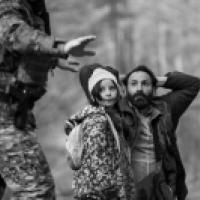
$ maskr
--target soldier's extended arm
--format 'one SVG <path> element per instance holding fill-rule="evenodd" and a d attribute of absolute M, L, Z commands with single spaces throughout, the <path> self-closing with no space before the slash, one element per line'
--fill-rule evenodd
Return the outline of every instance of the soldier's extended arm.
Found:
<path fill-rule="evenodd" d="M 33 28 L 31 23 L 33 19 L 31 17 L 30 12 L 24 4 L 24 1 L 18 1 L 0 0 L 0 44 L 9 51 L 14 52 L 21 54 L 38 54 L 51 55 L 57 57 L 66 58 L 70 54 L 73 56 L 77 56 L 94 55 L 94 52 L 84 50 L 85 46 L 91 41 L 95 40 L 95 36 L 87 36 L 79 38 L 73 40 L 68 42 L 62 41 L 57 41 L 55 37 L 51 36 L 40 30 Z"/>

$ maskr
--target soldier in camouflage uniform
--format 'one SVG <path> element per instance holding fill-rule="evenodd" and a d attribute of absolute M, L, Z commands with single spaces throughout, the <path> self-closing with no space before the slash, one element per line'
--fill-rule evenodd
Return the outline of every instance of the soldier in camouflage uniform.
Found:
<path fill-rule="evenodd" d="M 92 55 L 93 52 L 84 50 L 85 46 L 96 37 L 92 36 L 87 36 L 75 39 L 68 42 L 56 40 L 50 33 L 48 21 L 48 14 L 45 8 L 45 4 L 43 0 L 0 0 L 0 162 L 1 188 L 0 192 L 5 189 L 5 183 L 12 192 L 12 200 L 34 199 L 41 200 L 55 200 L 55 193 L 54 182 L 48 164 L 40 146 L 37 141 L 34 131 L 36 126 L 32 110 L 36 101 L 43 95 L 44 95 L 49 71 L 59 64 L 59 59 L 62 58 L 66 59 L 69 54 L 76 57 L 88 55 Z"/>

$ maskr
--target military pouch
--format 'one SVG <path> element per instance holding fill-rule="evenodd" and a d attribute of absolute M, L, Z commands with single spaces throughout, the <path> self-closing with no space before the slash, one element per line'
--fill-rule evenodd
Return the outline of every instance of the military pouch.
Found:
<path fill-rule="evenodd" d="M 17 102 L 17 106 L 14 118 L 14 123 L 16 127 L 16 128 L 23 129 L 28 125 L 29 125 L 33 128 L 35 128 L 35 120 L 33 115 L 31 111 L 34 105 L 35 101 L 36 101 L 43 96 L 46 91 L 43 87 L 27 85 L 18 81 L 16 81 L 16 83 L 10 87 L 10 94 L 12 97 L 14 102 Z"/>
<path fill-rule="evenodd" d="M 30 112 L 23 112 L 19 113 L 21 112 L 16 113 L 14 119 L 14 123 L 15 127 L 19 129 L 24 130 L 24 129 L 30 127 L 28 128 L 35 129 L 36 127 L 36 121 L 34 116 L 32 112 L 28 111 Z"/>
<path fill-rule="evenodd" d="M 46 56 L 36 55 L 27 55 L 27 56 L 22 58 L 20 62 L 20 64 L 17 71 L 16 78 L 19 81 L 24 83 L 25 84 L 39 85 L 43 86 L 47 84 L 46 83 L 48 79 L 48 72 L 55 67 L 57 63 L 57 59 L 53 58 L 50 59 L 49 56 L 45 55 Z"/>
<path fill-rule="evenodd" d="M 30 84 L 26 84 L 19 81 L 15 81 L 15 83 L 10 86 L 9 94 L 11 95 L 13 99 L 19 102 L 19 103 L 24 101 L 27 100 L 31 101 L 35 101 L 42 97 L 45 94 L 46 90 L 44 87 L 32 85 Z"/>

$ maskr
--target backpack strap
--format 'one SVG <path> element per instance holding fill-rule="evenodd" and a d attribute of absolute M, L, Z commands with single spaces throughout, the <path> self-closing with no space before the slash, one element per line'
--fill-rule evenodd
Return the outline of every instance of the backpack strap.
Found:
<path fill-rule="evenodd" d="M 120 153 L 120 141 L 117 130 L 116 129 L 114 125 L 112 120 L 108 114 L 106 112 L 106 117 L 110 126 L 112 132 L 116 141 L 117 145 L 117 147 Z"/>

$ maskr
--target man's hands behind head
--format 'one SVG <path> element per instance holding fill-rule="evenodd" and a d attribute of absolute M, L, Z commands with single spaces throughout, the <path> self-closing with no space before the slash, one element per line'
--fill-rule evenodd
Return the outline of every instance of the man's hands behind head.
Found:
<path fill-rule="evenodd" d="M 157 78 L 157 87 L 161 87 L 166 83 L 167 79 L 167 77 L 165 76 L 160 77 L 162 76 L 157 77 L 159 76 L 155 77 Z"/>

